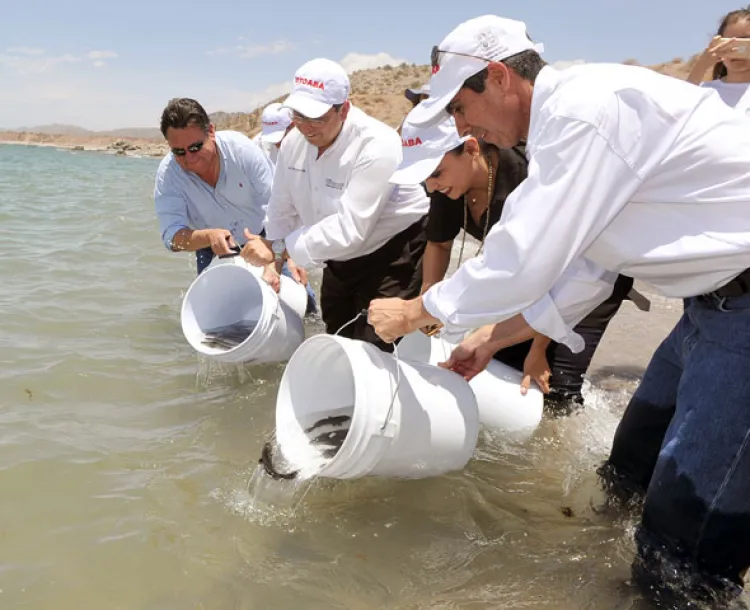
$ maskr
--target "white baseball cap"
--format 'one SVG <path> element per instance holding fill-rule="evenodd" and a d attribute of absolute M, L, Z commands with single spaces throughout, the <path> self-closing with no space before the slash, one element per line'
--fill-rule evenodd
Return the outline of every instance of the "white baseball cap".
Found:
<path fill-rule="evenodd" d="M 272 103 L 264 108 L 261 118 L 262 129 L 259 139 L 262 142 L 277 144 L 282 140 L 287 129 L 293 120 L 290 109 L 284 107 L 279 103 Z"/>
<path fill-rule="evenodd" d="M 395 184 L 418 184 L 426 180 L 440 164 L 445 154 L 461 145 L 470 137 L 459 137 L 454 119 L 450 116 L 441 122 L 425 126 L 414 125 L 410 120 L 411 114 L 406 117 L 402 127 L 402 142 L 403 160 L 397 169 L 392 175 L 389 181 Z"/>
<path fill-rule="evenodd" d="M 294 87 L 291 94 L 284 100 L 283 105 L 309 118 L 318 118 L 330 110 L 333 105 L 343 104 L 348 99 L 351 89 L 349 78 L 343 67 L 334 61 L 322 58 L 318 58 L 307 62 L 297 70 L 294 80 Z"/>
<path fill-rule="evenodd" d="M 405 97 L 411 101 L 422 95 L 429 95 L 430 91 L 430 87 L 429 83 L 427 83 L 418 88 L 407 88 L 405 91 Z"/>
<path fill-rule="evenodd" d="M 466 80 L 486 68 L 489 62 L 499 62 L 512 56 L 527 50 L 543 51 L 543 45 L 535 43 L 530 39 L 524 22 L 504 18 L 494 15 L 485 15 L 464 22 L 455 28 L 440 44 L 433 48 L 432 57 L 433 74 L 430 83 L 431 91 L 429 97 L 414 108 L 412 120 L 415 124 L 425 124 L 440 120 L 440 114 L 447 115 L 445 109 L 459 91 Z"/>

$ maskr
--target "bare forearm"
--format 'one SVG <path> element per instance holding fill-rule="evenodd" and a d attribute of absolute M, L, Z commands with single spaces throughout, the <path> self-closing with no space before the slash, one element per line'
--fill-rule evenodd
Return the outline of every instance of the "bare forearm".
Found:
<path fill-rule="evenodd" d="M 450 244 L 453 242 L 448 242 L 448 248 L 443 244 L 428 241 L 423 261 L 423 272 L 422 285 L 420 294 L 424 294 L 430 287 L 444 279 L 446 273 L 450 263 Z"/>
<path fill-rule="evenodd" d="M 686 80 L 691 83 L 697 85 L 705 80 L 706 72 L 712 67 L 712 63 L 698 59 L 691 69 Z"/>
<path fill-rule="evenodd" d="M 533 337 L 533 342 L 531 348 L 542 351 L 546 351 L 552 340 L 548 337 L 535 331 L 534 330 Z"/>
<path fill-rule="evenodd" d="M 537 333 L 526 321 L 520 313 L 508 319 L 491 326 L 491 333 L 487 345 L 495 352 L 500 350 L 534 338 Z"/>

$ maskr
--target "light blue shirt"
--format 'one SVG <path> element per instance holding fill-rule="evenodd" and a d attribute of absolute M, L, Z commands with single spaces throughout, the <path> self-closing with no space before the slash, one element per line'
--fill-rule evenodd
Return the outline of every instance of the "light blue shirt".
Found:
<path fill-rule="evenodd" d="M 213 228 L 222 228 L 230 231 L 236 243 L 243 244 L 246 240 L 244 233 L 245 228 L 255 235 L 262 231 L 267 205 L 270 197 L 274 174 L 273 165 L 260 147 L 246 136 L 236 131 L 219 131 L 215 134 L 221 165 L 220 174 L 216 187 L 212 187 L 193 173 L 182 169 L 170 151 L 161 162 L 156 175 L 154 197 L 156 214 L 159 222 L 162 239 L 166 247 L 171 250 L 172 240 L 179 230 L 187 228 L 195 230 Z"/>

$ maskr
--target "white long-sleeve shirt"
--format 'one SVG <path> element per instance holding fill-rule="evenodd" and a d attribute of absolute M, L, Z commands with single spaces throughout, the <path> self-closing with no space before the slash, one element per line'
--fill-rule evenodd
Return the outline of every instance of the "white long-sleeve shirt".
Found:
<path fill-rule="evenodd" d="M 277 162 L 275 179 L 265 221 L 266 237 L 271 240 L 285 239 L 287 250 L 296 263 L 304 267 L 321 264 L 328 260 L 344 261 L 374 252 L 389 240 L 428 213 L 429 199 L 420 185 L 396 186 L 388 181 L 402 159 L 402 144 L 396 131 L 352 106 L 337 139 L 318 159 L 318 148 L 309 144 L 298 130 L 292 131 L 283 141 Z"/>
<path fill-rule="evenodd" d="M 501 219 L 488 233 L 482 256 L 468 261 L 452 277 L 432 287 L 423 297 L 426 309 L 450 328 L 469 329 L 501 321 L 521 312 L 531 327 L 578 352 L 584 343 L 571 328 L 610 294 L 617 272 L 640 279 L 668 297 L 685 298 L 718 289 L 750 265 L 750 122 L 724 104 L 714 92 L 638 67 L 592 63 L 559 71 L 546 66 L 536 78 L 526 152 L 530 160 L 528 178 L 508 197 Z"/>

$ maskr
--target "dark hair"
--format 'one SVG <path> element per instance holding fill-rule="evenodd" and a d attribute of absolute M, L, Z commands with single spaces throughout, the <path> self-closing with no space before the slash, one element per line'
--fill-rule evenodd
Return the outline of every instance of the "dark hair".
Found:
<path fill-rule="evenodd" d="M 511 56 L 501 62 L 514 71 L 519 77 L 532 83 L 533 84 L 542 68 L 547 65 L 537 51 L 533 50 L 526 50 Z M 471 90 L 477 93 L 483 93 L 486 86 L 486 80 L 489 74 L 488 68 L 484 68 L 482 71 L 470 77 L 464 82 L 463 87 Z"/>
<path fill-rule="evenodd" d="M 521 78 L 530 82 L 533 84 L 540 72 L 547 64 L 537 51 L 533 50 L 527 50 L 520 53 L 513 55 L 502 62 L 509 68 L 515 71 Z"/>
<path fill-rule="evenodd" d="M 750 6 L 745 8 L 732 11 L 726 14 L 721 21 L 716 35 L 723 37 L 727 27 L 743 20 L 750 20 Z M 725 65 L 720 61 L 715 64 L 713 70 L 712 77 L 715 81 L 721 79 L 727 76 L 727 70 Z"/>
<path fill-rule="evenodd" d="M 485 155 L 489 154 L 492 150 L 496 150 L 498 148 L 494 145 L 489 143 L 482 140 L 478 140 L 480 151 Z M 459 155 L 463 154 L 465 147 L 465 142 L 463 142 L 456 147 L 448 152 L 452 154 Z"/>
<path fill-rule="evenodd" d="M 197 125 L 203 132 L 208 132 L 210 124 L 210 119 L 204 108 L 195 100 L 190 98 L 172 98 L 163 111 L 161 116 L 160 129 L 165 138 L 169 128 L 179 129 L 183 129 L 191 125 Z"/>

